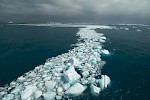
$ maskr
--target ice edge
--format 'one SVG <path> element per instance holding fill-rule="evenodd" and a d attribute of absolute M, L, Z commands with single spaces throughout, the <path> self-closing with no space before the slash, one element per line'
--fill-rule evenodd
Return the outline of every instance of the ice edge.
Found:
<path fill-rule="evenodd" d="M 33 71 L 30 71 L 21 76 L 14 81 L 11 82 L 10 85 L 4 87 L 0 87 L 0 99 L 5 100 L 12 100 L 16 99 L 29 100 L 42 99 L 49 100 L 56 99 L 58 100 L 64 98 L 68 98 L 72 97 L 79 96 L 88 88 L 90 88 L 91 94 L 91 95 L 96 96 L 98 96 L 101 91 L 106 88 L 110 83 L 110 78 L 106 75 L 101 75 L 101 71 L 102 67 L 105 63 L 105 62 L 101 60 L 101 55 L 108 55 L 110 54 L 108 50 L 102 48 L 102 43 L 106 41 L 106 37 L 102 35 L 104 34 L 98 33 L 94 30 L 98 28 L 103 29 L 111 29 L 113 28 L 109 26 L 91 25 L 85 25 L 84 28 L 79 28 L 79 30 L 77 34 L 79 37 L 79 42 L 75 45 L 78 46 L 68 52 L 58 56 L 50 58 L 44 65 L 37 66 Z"/>

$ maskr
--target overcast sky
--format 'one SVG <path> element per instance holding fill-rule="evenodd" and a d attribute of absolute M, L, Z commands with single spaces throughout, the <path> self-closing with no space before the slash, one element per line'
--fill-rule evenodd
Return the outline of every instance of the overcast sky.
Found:
<path fill-rule="evenodd" d="M 58 22 L 83 23 L 95 23 L 106 24 L 127 23 L 139 23 L 150 24 L 150 0 L 0 0 L 0 22 L 6 22 L 10 21 L 17 22 L 38 23 L 53 22 Z"/>

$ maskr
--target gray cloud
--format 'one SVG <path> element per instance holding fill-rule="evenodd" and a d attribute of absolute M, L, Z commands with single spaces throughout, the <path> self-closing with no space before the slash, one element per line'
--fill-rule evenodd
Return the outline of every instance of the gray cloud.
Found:
<path fill-rule="evenodd" d="M 149 3 L 150 5 L 150 0 L 100 0 L 0 0 L 0 22 L 6 22 L 10 21 L 19 22 L 38 22 L 48 22 L 52 21 L 65 22 L 80 22 L 101 23 L 107 23 L 105 24 L 112 23 L 143 23 L 150 24 L 150 11 L 149 13 L 150 8 Z"/>

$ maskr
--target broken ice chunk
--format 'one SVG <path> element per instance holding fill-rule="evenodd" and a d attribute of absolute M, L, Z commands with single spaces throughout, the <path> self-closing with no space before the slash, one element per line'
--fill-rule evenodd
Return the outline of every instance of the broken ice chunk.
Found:
<path fill-rule="evenodd" d="M 65 94 L 71 97 L 79 96 L 80 95 L 86 90 L 87 86 L 83 86 L 82 84 L 78 83 L 76 83 L 76 84 L 72 86 L 66 91 L 65 90 Z"/>
<path fill-rule="evenodd" d="M 0 93 L 0 97 L 2 97 L 6 94 L 8 93 L 4 91 L 1 91 Z"/>
<path fill-rule="evenodd" d="M 68 70 L 64 72 L 64 74 L 62 78 L 64 81 L 69 83 L 72 84 L 76 83 L 81 77 L 75 70 L 73 66 L 71 66 L 71 68 L 70 66 Z"/>
<path fill-rule="evenodd" d="M 91 94 L 94 96 L 98 96 L 101 90 L 100 88 L 92 84 L 90 86 Z"/>
<path fill-rule="evenodd" d="M 63 88 L 62 87 L 58 87 L 57 91 L 58 93 L 62 93 L 63 92 Z"/>
<path fill-rule="evenodd" d="M 55 92 L 47 92 L 43 94 L 44 99 L 47 100 L 53 100 L 55 98 L 56 94 Z"/>
<path fill-rule="evenodd" d="M 14 95 L 13 94 L 9 94 L 5 96 L 4 97 L 2 100 L 13 100 L 14 99 Z"/>
<path fill-rule="evenodd" d="M 104 49 L 100 51 L 103 53 L 101 54 L 105 55 L 109 55 L 110 54 L 108 50 Z"/>
<path fill-rule="evenodd" d="M 93 49 L 94 50 L 99 49 L 99 50 L 103 48 L 100 46 L 93 46 L 92 50 Z"/>
<path fill-rule="evenodd" d="M 106 40 L 100 39 L 100 42 L 104 43 L 105 41 Z"/>
<path fill-rule="evenodd" d="M 71 58 L 66 62 L 69 63 L 72 65 L 77 66 L 79 65 L 79 60 L 77 58 L 73 57 Z"/>
<path fill-rule="evenodd" d="M 36 91 L 34 95 L 36 97 L 34 98 L 39 98 L 42 94 L 42 92 L 40 91 Z"/>
<path fill-rule="evenodd" d="M 110 79 L 106 74 L 105 77 L 105 85 L 104 85 L 106 89 L 107 87 L 110 83 Z"/>
<path fill-rule="evenodd" d="M 50 62 L 48 62 L 44 64 L 44 68 L 46 69 L 50 69 L 52 67 L 52 63 Z"/>
<path fill-rule="evenodd" d="M 54 81 L 46 81 L 45 84 L 47 91 L 49 91 L 53 90 L 56 85 L 56 82 Z"/>
<path fill-rule="evenodd" d="M 35 85 L 30 85 L 26 87 L 24 91 L 21 92 L 21 98 L 22 100 L 26 100 L 31 97 L 33 97 L 37 98 L 41 96 L 42 94 L 43 93 L 39 90 L 38 89 Z"/>
<path fill-rule="evenodd" d="M 34 88 L 32 87 L 28 87 L 23 91 L 21 93 L 21 98 L 22 100 L 26 100 L 31 96 L 34 94 Z"/>
<path fill-rule="evenodd" d="M 138 32 L 141 32 L 141 30 L 139 29 L 135 30 Z"/>
<path fill-rule="evenodd" d="M 56 65 L 58 66 L 54 66 L 53 65 L 54 69 L 61 68 L 66 68 L 66 66 L 64 65 Z"/>
<path fill-rule="evenodd" d="M 67 90 L 70 86 L 70 84 L 68 83 L 67 83 L 63 84 L 64 91 L 65 90 Z"/>
<path fill-rule="evenodd" d="M 88 77 L 87 79 L 90 84 L 96 83 L 95 82 L 95 78 L 93 77 Z"/>
<path fill-rule="evenodd" d="M 102 75 L 102 78 L 98 80 L 100 81 L 98 82 L 100 87 L 101 87 L 102 91 L 104 88 L 108 88 L 107 87 L 110 83 L 110 78 L 106 75 Z"/>
<path fill-rule="evenodd" d="M 102 36 L 101 39 L 105 40 L 107 38 L 104 36 Z"/>
<path fill-rule="evenodd" d="M 42 80 L 47 81 L 51 80 L 52 76 L 48 75 L 50 76 L 44 78 L 44 79 Z"/>
<path fill-rule="evenodd" d="M 129 28 L 124 28 L 125 30 L 129 30 Z"/>
<path fill-rule="evenodd" d="M 11 93 L 16 94 L 17 94 L 22 90 L 20 88 L 16 88 L 12 90 Z"/>
<path fill-rule="evenodd" d="M 89 71 L 83 71 L 82 74 L 83 77 L 88 77 L 89 75 Z"/>
<path fill-rule="evenodd" d="M 56 100 L 62 100 L 62 96 L 58 95 L 56 96 Z"/>
<path fill-rule="evenodd" d="M 17 80 L 18 82 L 22 82 L 27 78 L 25 78 L 22 76 L 20 76 Z"/>

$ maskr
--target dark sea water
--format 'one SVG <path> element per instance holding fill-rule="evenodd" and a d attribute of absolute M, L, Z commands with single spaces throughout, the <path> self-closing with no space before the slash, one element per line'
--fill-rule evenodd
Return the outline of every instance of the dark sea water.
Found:
<path fill-rule="evenodd" d="M 77 38 L 76 34 L 78 30 L 78 28 L 59 28 L 45 27 L 25 26 L 8 25 L 0 24 L 0 86 L 4 86 L 4 85 L 9 83 L 18 77 L 29 71 L 33 69 L 38 65 L 43 64 L 48 58 L 53 57 L 66 52 L 70 49 L 72 48 L 71 45 L 77 42 Z"/>
<path fill-rule="evenodd" d="M 106 74 L 111 78 L 111 86 L 102 92 L 99 98 L 99 100 L 150 100 L 150 29 L 148 29 L 150 26 L 142 26 L 138 25 L 134 26 L 126 26 L 120 25 L 122 26 L 116 26 L 119 30 L 114 29 L 110 30 L 103 30 L 97 29 L 97 32 L 104 33 L 104 34 L 107 38 L 107 42 L 104 44 L 104 48 L 106 48 L 111 51 L 111 56 L 107 57 L 103 57 L 103 58 L 106 62 L 106 64 L 103 69 L 101 73 Z M 122 29 L 122 27 L 125 27 L 130 29 L 128 30 Z M 142 31 L 137 31 L 137 29 L 139 29 Z"/>
<path fill-rule="evenodd" d="M 96 29 L 97 32 L 102 33 L 107 37 L 107 41 L 102 45 L 111 52 L 111 56 L 103 56 L 102 58 L 106 63 L 103 68 L 102 74 L 107 74 L 111 79 L 111 85 L 106 89 L 101 92 L 99 98 L 93 98 L 88 94 L 89 90 L 86 90 L 85 94 L 78 98 L 78 97 L 73 99 L 88 100 L 93 100 L 97 99 L 102 100 L 150 100 L 150 41 L 150 26 L 132 25 L 128 26 L 124 25 L 115 25 L 116 29 Z M 66 52 L 73 47 L 70 46 L 78 41 L 76 35 L 78 28 L 64 28 L 40 27 L 30 26 L 0 25 L 0 87 L 10 82 L 26 72 L 32 70 L 36 66 L 45 62 L 46 59 Z M 137 31 L 138 28 L 142 31 Z M 124 29 L 128 28 L 129 30 Z"/>

